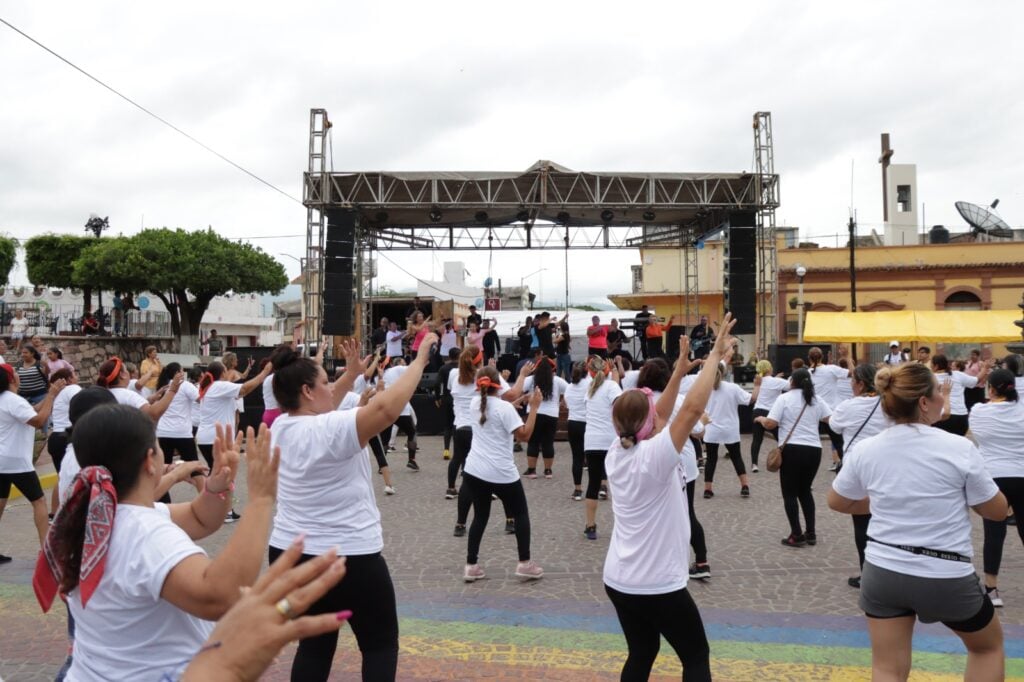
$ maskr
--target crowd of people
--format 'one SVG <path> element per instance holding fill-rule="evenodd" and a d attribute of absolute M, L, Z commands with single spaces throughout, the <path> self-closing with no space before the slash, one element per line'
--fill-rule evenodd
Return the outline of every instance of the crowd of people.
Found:
<path fill-rule="evenodd" d="M 357 339 L 340 344 L 344 368 L 330 377 L 323 366 L 324 342 L 312 358 L 290 344 L 279 347 L 257 368 L 226 354 L 188 378 L 176 362 L 164 366 L 152 347 L 139 369 L 114 356 L 100 366 L 95 386 L 83 388 L 58 349 L 22 344 L 19 366 L 3 365 L 0 374 L 0 513 L 13 485 L 30 501 L 41 548 L 32 584 L 45 611 L 59 598 L 66 605 L 70 652 L 59 679 L 256 679 L 287 642 L 300 640 L 291 665 L 292 680 L 328 680 L 342 623 L 349 622 L 359 647 L 363 679 L 396 679 L 399 649 L 397 598 L 383 550 L 383 529 L 374 491 L 372 457 L 389 495 L 395 493 L 387 458 L 393 428 L 406 434 L 407 469 L 419 471 L 412 397 L 428 368 L 439 368 L 438 395 L 445 423 L 446 499 L 456 500 L 454 536 L 468 538 L 462 580 L 483 580 L 484 537 L 493 501 L 501 501 L 505 532 L 515 536 L 518 556 L 511 573 L 525 582 L 543 578 L 544 570 L 531 554 L 530 500 L 522 480 L 554 477 L 554 440 L 564 406 L 571 454 L 572 501 L 583 501 L 579 525 L 588 541 L 610 526 L 602 582 L 624 632 L 628 654 L 621 679 L 647 680 L 663 636 L 679 656 L 686 680 L 711 680 L 710 647 L 688 581 L 710 579 L 707 538 L 695 510 L 696 485 L 703 469 L 705 501 L 715 497 L 714 477 L 720 457 L 731 460 L 744 499 L 752 494 L 751 473 L 778 470 L 788 532 L 780 541 L 795 550 L 818 544 L 814 485 L 826 442 L 834 461 L 828 507 L 851 516 L 861 573 L 849 579 L 867 619 L 876 679 L 907 679 L 914 622 L 942 622 L 962 639 L 968 651 L 967 680 L 1001 679 L 1004 661 L 997 581 L 1010 506 L 1024 508 L 1024 410 L 1017 396 L 1024 385 L 1024 362 L 1019 356 L 958 362 L 924 348 L 916 359 L 895 352 L 876 366 L 813 349 L 784 375 L 766 359 L 758 362 L 751 392 L 730 380 L 735 347 L 731 317 L 679 337 L 672 351 L 646 344 L 646 360 L 634 367 L 613 327 L 587 334 L 591 354 L 563 370 L 568 323 L 542 313 L 520 336 L 527 350 L 515 370 L 496 368 L 497 342 L 487 351 L 492 326 L 474 318 L 461 344 L 451 329 L 414 308 L 403 331 L 384 319 L 365 357 Z M 32 461 L 36 428 L 49 431 L 47 446 L 59 473 L 58 492 L 49 511 Z M 266 407 L 260 430 L 237 429 L 240 398 L 259 389 Z M 970 510 L 984 518 L 984 579 L 972 567 Z M 195 542 L 235 523 L 224 550 L 212 558 Z M 753 421 L 749 473 L 741 445 L 741 410 L 750 408 Z M 247 495 L 242 515 L 235 512 L 232 493 L 244 459 Z M 179 484 L 194 488 L 190 501 L 173 503 L 170 495 Z M 525 444 L 525 468 L 516 459 L 518 444 Z"/>

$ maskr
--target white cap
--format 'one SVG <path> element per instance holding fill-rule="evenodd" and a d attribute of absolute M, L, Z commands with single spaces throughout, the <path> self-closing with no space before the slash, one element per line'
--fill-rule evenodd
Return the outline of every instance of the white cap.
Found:
<path fill-rule="evenodd" d="M 893 347 L 894 346 L 899 347 L 899 342 L 898 340 L 894 340 L 890 342 L 889 347 Z"/>

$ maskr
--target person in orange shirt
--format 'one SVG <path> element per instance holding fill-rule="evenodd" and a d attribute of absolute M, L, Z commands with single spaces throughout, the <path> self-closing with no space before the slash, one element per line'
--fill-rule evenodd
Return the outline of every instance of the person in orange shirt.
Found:
<path fill-rule="evenodd" d="M 647 347 L 648 358 L 663 357 L 663 336 L 665 329 L 664 318 L 651 317 L 645 332 Z"/>

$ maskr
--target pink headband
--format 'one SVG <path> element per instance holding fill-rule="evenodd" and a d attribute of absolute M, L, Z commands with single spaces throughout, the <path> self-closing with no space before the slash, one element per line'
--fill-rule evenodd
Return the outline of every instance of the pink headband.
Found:
<path fill-rule="evenodd" d="M 653 393 L 650 388 L 645 388 L 628 389 L 624 394 L 630 391 L 639 391 L 645 394 L 648 400 L 648 412 L 643 425 L 635 434 L 618 434 L 622 436 L 634 435 L 637 443 L 650 438 L 653 434 L 655 429 L 656 405 Z"/>

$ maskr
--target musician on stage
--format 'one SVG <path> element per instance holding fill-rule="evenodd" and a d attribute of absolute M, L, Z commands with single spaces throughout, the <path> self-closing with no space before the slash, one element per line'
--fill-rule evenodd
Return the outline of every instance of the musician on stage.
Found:
<path fill-rule="evenodd" d="M 628 358 L 632 361 L 631 353 L 623 349 L 624 342 L 628 340 L 626 333 L 619 328 L 619 321 L 613 318 L 610 322 L 606 337 L 607 341 L 607 352 L 609 358 L 613 358 L 618 355 Z"/>
<path fill-rule="evenodd" d="M 714 339 L 714 335 L 708 323 L 707 315 L 701 315 L 699 324 L 690 331 L 691 349 L 694 359 L 706 357 L 710 351 Z"/>
<path fill-rule="evenodd" d="M 649 358 L 646 337 L 646 329 L 653 314 L 649 309 L 648 304 L 643 304 L 640 312 L 636 314 L 635 318 L 634 327 L 635 333 L 640 342 L 640 350 L 642 359 L 645 360 Z"/>

